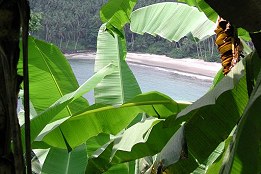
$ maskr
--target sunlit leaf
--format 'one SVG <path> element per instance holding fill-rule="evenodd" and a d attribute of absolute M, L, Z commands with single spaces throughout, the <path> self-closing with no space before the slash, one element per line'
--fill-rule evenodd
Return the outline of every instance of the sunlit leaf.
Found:
<path fill-rule="evenodd" d="M 58 115 L 67 105 L 76 100 L 84 94 L 92 89 L 107 75 L 113 72 L 114 70 L 114 65 L 110 64 L 109 65 L 105 67 L 95 74 L 75 91 L 65 95 L 58 100 L 56 102 L 43 112 L 37 116 L 31 119 L 31 141 L 34 141 L 35 139 L 46 126 L 50 126 L 45 130 L 50 131 L 56 126 L 55 125 L 51 126 L 47 124 L 57 119 Z M 60 123 L 67 119 L 72 115 L 68 114 L 67 115 L 63 115 L 63 119 L 61 120 L 56 121 Z M 21 128 L 22 136 L 22 140 L 24 140 L 24 124 Z M 60 142 L 64 144 L 64 141 Z"/>
<path fill-rule="evenodd" d="M 114 37 L 107 32 L 104 25 L 100 29 L 98 34 L 97 43 L 97 54 L 95 60 L 95 72 L 98 71 L 109 63 L 115 64 L 116 68 L 115 72 L 107 76 L 96 86 L 94 90 L 95 98 L 95 102 L 98 103 L 108 104 L 115 105 L 121 104 L 127 102 L 135 96 L 141 93 L 140 88 L 132 72 L 127 64 L 125 60 L 126 56 L 126 42 L 125 38 L 121 38 L 116 34 L 114 34 Z"/>
<path fill-rule="evenodd" d="M 254 88 L 241 120 L 240 121 L 236 132 L 235 139 L 232 144 L 233 146 L 230 153 L 229 160 L 225 165 L 224 173 L 261 173 L 260 163 L 261 165 L 260 156 L 261 130 L 261 119 L 260 115 L 261 111 L 261 74 L 260 71 Z"/>
<path fill-rule="evenodd" d="M 69 152 L 68 151 L 63 149 L 51 148 L 49 151 L 42 168 L 41 173 L 52 174 L 60 174 L 79 173 L 84 173 L 87 163 L 87 156 L 86 145 L 84 144 L 74 149 L 73 151 Z"/>
<path fill-rule="evenodd" d="M 180 104 L 174 101 L 170 98 L 164 95 L 157 92 L 148 93 L 139 95 L 130 101 L 118 107 L 99 105 L 95 105 L 91 106 L 85 111 L 79 113 L 70 118 L 61 124 L 60 123 L 55 126 L 59 126 L 53 130 L 48 132 L 42 132 L 43 136 L 38 137 L 37 141 L 43 141 L 55 147 L 67 148 L 62 141 L 64 136 L 72 148 L 77 146 L 85 142 L 90 138 L 102 133 L 112 134 L 116 135 L 123 129 L 127 127 L 137 114 L 145 112 L 150 116 L 160 117 L 165 118 L 171 115 L 175 116 L 180 110 L 179 106 Z M 60 128 L 63 133 L 63 135 L 58 131 Z"/>
<path fill-rule="evenodd" d="M 226 140 L 232 130 L 238 122 L 248 101 L 248 98 L 246 86 L 246 78 L 242 61 L 235 66 L 229 74 L 225 77 L 210 91 L 204 96 L 180 112 L 177 117 L 173 116 L 167 117 L 165 121 L 161 120 L 153 126 L 144 134 L 144 131 L 134 131 L 142 128 L 135 127 L 131 127 L 124 132 L 121 138 L 117 138 L 106 147 L 102 148 L 106 156 L 101 153 L 100 155 L 96 155 L 90 160 L 93 160 L 90 165 L 94 162 L 100 165 L 95 167 L 97 171 L 108 169 L 109 167 L 119 163 L 130 161 L 155 154 L 161 151 L 162 149 L 179 128 L 185 123 L 185 135 L 188 146 L 188 159 L 178 161 L 173 170 L 179 171 L 193 172 L 199 165 L 204 163 L 218 146 L 218 145 Z M 142 142 L 138 139 L 133 141 L 130 139 L 135 139 L 135 137 L 143 137 Z M 90 169 L 94 170 L 93 166 L 88 165 L 87 170 Z"/>
<path fill-rule="evenodd" d="M 197 7 L 200 11 L 204 12 L 207 17 L 214 22 L 216 22 L 217 18 L 218 18 L 218 14 L 203 0 L 178 0 L 179 2 L 183 2 L 191 6 Z"/>
<path fill-rule="evenodd" d="M 38 40 L 32 37 L 29 37 L 28 42 L 29 52 L 28 59 L 29 75 L 30 95 L 30 99 L 37 113 L 39 114 L 52 105 L 56 101 L 68 93 L 75 91 L 79 86 L 77 81 L 68 62 L 65 57 L 61 52 L 55 45 L 47 43 L 43 41 Z M 65 115 L 71 115 L 76 112 L 77 112 L 79 108 L 87 107 L 88 105 L 87 101 L 82 96 L 73 103 L 67 106 L 61 111 L 57 117 Z M 18 73 L 22 75 L 22 54 L 21 52 L 18 68 Z"/>
<path fill-rule="evenodd" d="M 199 12 L 197 8 L 189 6 L 185 4 L 172 2 L 167 2 L 163 3 L 160 3 L 141 8 L 133 12 L 131 16 L 131 21 L 130 26 L 132 31 L 139 34 L 148 33 L 152 35 L 158 35 L 171 41 L 178 41 L 184 36 L 192 34 L 195 38 L 202 39 L 210 36 L 214 34 L 215 24 L 211 21 L 201 12 Z"/>
<path fill-rule="evenodd" d="M 124 25 L 130 21 L 129 17 L 137 1 L 138 0 L 109 0 L 102 8 L 100 11 L 100 16 L 101 20 L 103 23 L 107 23 L 106 26 L 108 29 L 113 31 L 116 32 L 116 30 L 120 31 L 124 26 Z"/>

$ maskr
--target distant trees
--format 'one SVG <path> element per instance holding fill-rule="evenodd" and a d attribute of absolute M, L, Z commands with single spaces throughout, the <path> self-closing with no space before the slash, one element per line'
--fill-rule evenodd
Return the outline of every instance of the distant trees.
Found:
<path fill-rule="evenodd" d="M 101 24 L 99 16 L 99 10 L 103 4 L 107 3 L 107 0 L 76 0 L 72 1 L 64 0 L 48 0 L 44 1 L 38 0 L 31 0 L 30 4 L 33 12 L 31 23 L 31 34 L 36 37 L 52 43 L 56 45 L 65 52 L 72 52 L 82 50 L 95 50 L 96 48 L 97 33 Z M 163 54 L 175 58 L 182 58 L 187 57 L 198 58 L 210 61 L 219 61 L 219 57 L 215 48 L 214 39 L 210 38 L 202 42 L 198 43 L 195 42 L 186 38 L 182 39 L 178 42 L 170 42 L 159 37 L 154 37 L 149 35 L 141 36 L 134 33 L 130 32 L 128 25 L 125 29 L 128 50 L 135 52 L 143 52 L 155 54 Z M 139 0 L 134 8 L 138 8 L 160 2 L 166 2 L 163 0 Z M 170 0 L 174 2 L 177 0 Z"/>
<path fill-rule="evenodd" d="M 37 31 L 32 31 L 32 35 L 33 35 L 48 42 L 51 42 L 57 45 L 63 50 L 93 49 L 96 47 L 96 36 L 99 28 L 101 24 L 98 15 L 100 7 L 105 3 L 104 0 L 92 0 L 88 1 L 84 0 L 76 0 L 72 1 L 64 0 L 48 0 L 44 1 L 36 0 L 31 2 L 31 8 L 33 12 L 37 13 L 42 15 L 41 24 L 42 27 Z"/>

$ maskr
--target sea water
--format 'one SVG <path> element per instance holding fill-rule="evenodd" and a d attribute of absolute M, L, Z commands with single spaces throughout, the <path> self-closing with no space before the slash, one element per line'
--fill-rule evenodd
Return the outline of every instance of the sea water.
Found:
<path fill-rule="evenodd" d="M 205 94 L 209 89 L 212 83 L 212 78 L 176 71 L 166 69 L 162 68 L 148 66 L 136 64 L 129 64 L 129 65 L 135 76 L 141 88 L 142 92 L 157 91 L 165 94 L 169 96 L 174 100 L 191 101 L 195 101 Z M 93 75 L 94 67 L 94 60 L 84 59 L 70 59 L 69 61 L 78 81 L 80 85 L 82 84 L 89 78 Z M 94 102 L 93 90 L 85 95 L 91 105 Z"/>

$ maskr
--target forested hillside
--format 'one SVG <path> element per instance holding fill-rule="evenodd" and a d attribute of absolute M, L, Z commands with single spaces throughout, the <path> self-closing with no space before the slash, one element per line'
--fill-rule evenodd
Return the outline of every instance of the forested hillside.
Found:
<path fill-rule="evenodd" d="M 55 44 L 65 52 L 73 52 L 85 50 L 95 50 L 96 48 L 97 33 L 101 24 L 99 16 L 99 11 L 102 5 L 108 1 L 106 0 L 76 0 L 72 1 L 68 0 L 30 0 L 30 4 L 33 15 L 31 17 L 31 34 L 36 37 Z M 128 25 L 125 29 L 127 42 L 129 51 L 136 52 L 160 54 L 164 54 L 170 57 L 177 58 L 191 57 L 203 59 L 209 61 L 219 61 L 219 57 L 215 46 L 213 37 L 210 38 L 198 43 L 187 38 L 183 38 L 178 42 L 170 42 L 157 36 L 157 38 L 147 34 L 143 36 L 131 33 Z M 167 0 L 139 0 L 135 8 L 135 9 L 159 2 L 164 2 Z M 176 0 L 168 0 L 172 2 Z"/>

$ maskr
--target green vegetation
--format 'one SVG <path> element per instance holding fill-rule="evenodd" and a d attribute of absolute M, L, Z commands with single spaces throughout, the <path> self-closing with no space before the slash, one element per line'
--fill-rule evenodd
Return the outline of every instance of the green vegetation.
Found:
<path fill-rule="evenodd" d="M 101 24 L 99 17 L 99 11 L 101 7 L 107 1 L 101 0 L 90 0 L 86 1 L 82 0 L 77 0 L 72 2 L 63 0 L 57 0 L 55 1 L 51 0 L 43 1 L 38 0 L 34 1 L 31 1 L 31 8 L 33 13 L 31 21 L 32 28 L 31 33 L 34 37 L 53 43 L 65 52 L 74 52 L 84 50 L 88 50 L 95 51 L 96 49 L 97 32 Z M 127 45 L 127 49 L 133 52 L 137 52 L 157 54 L 163 54 L 175 58 L 184 58 L 189 57 L 202 59 L 208 61 L 219 61 L 219 57 L 214 41 L 214 37 L 210 37 L 203 41 L 197 42 L 193 39 L 184 38 L 178 41 L 171 42 L 161 38 L 162 37 L 154 37 L 150 35 L 141 36 L 135 33 L 131 32 L 128 25 L 126 25 L 125 29 Z M 140 0 L 135 7 L 135 9 L 163 1 L 147 0 Z"/>
<path fill-rule="evenodd" d="M 226 77 L 219 73 L 215 77 L 214 83 L 208 93 L 193 103 L 175 101 L 169 97 L 158 92 L 141 93 L 138 83 L 125 60 L 127 51 L 127 36 L 131 31 L 139 34 L 146 32 L 179 43 L 189 42 L 189 37 L 198 40 L 207 37 L 213 32 L 212 23 L 209 19 L 215 21 L 217 14 L 211 7 L 219 9 L 219 5 L 214 3 L 209 6 L 204 0 L 190 0 L 184 1 L 203 11 L 205 15 L 194 7 L 174 2 L 158 4 L 133 11 L 136 0 L 109 0 L 105 6 L 100 10 L 101 18 L 104 23 L 97 32 L 97 57 L 95 61 L 95 74 L 83 84 L 79 86 L 68 62 L 58 47 L 52 44 L 41 41 L 30 36 L 28 40 L 29 58 L 28 56 L 30 95 L 30 116 L 31 143 L 34 156 L 32 163 L 34 173 L 60 174 L 69 173 L 143 174 L 148 173 L 156 174 L 189 173 L 255 173 L 261 173 L 261 119 L 260 115 L 261 95 L 260 29 L 253 25 L 240 25 L 246 34 L 251 31 L 250 35 L 256 48 L 235 66 Z M 20 26 L 17 25 L 16 34 L 8 37 L 0 35 L 0 59 L 0 75 L 3 82 L 1 86 L 0 119 L 0 132 L 5 138 L 1 141 L 0 172 L 7 173 L 23 173 L 24 164 L 22 159 L 17 158 L 17 152 L 24 153 L 25 145 L 28 141 L 25 136 L 26 128 L 23 117 L 23 110 L 19 114 L 19 123 L 21 127 L 21 135 L 12 133 L 6 128 L 19 125 L 9 123 L 7 116 L 11 111 L 11 116 L 16 116 L 16 73 L 16 64 L 8 60 L 19 59 L 18 55 L 10 54 L 10 50 L 18 53 L 18 39 L 10 46 L 6 39 L 12 40 L 15 36 L 19 37 Z M 71 24 L 72 32 L 66 32 L 55 19 L 69 14 L 64 12 L 55 17 L 51 10 L 52 18 L 46 19 L 43 12 L 35 18 L 37 22 L 43 16 L 44 23 L 32 22 L 32 28 L 45 28 L 42 36 L 51 41 L 60 40 L 56 44 L 60 47 L 66 42 L 72 42 L 75 48 L 79 48 L 84 37 L 93 38 L 85 33 L 86 27 L 79 30 L 73 26 L 88 24 L 76 22 L 88 18 L 88 13 L 93 9 L 91 1 L 79 1 L 75 2 L 81 10 L 72 11 L 75 24 Z M 92 89 L 95 91 L 95 104 L 90 106 L 87 100 L 81 96 Z M 57 1 L 47 1 L 39 6 L 47 6 L 51 9 L 62 8 Z M 21 52 L 18 67 L 18 74 L 23 75 L 22 64 L 25 57 Z M 245 6 L 246 10 L 251 11 L 258 9 L 257 14 L 261 11 L 261 4 L 253 6 Z M 8 8 L 9 12 L 17 13 L 18 6 L 9 1 L 2 1 L 17 8 Z M 239 18 L 231 18 L 233 23 L 239 23 L 244 13 L 235 13 Z M 64 1 L 68 9 L 73 8 L 73 1 Z M 6 12 L 6 7 L 0 3 L 0 14 Z M 128 22 L 132 30 L 124 33 L 124 28 Z M 22 140 L 22 145 L 14 141 L 16 136 Z M 179 16 L 178 20 L 171 20 L 168 16 Z M 53 28 L 57 29 L 56 35 L 48 32 Z M 261 22 L 258 15 L 251 20 Z M 15 72 L 14 78 L 5 78 Z M 185 20 L 196 16 L 198 20 Z M 150 19 L 154 23 L 147 23 L 146 19 Z M 19 95 L 25 101 L 21 90 Z M 223 15 L 225 8 L 218 12 Z M 217 1 L 224 5 L 225 0 Z M 168 42 L 158 42 L 162 44 L 171 44 Z M 20 50 L 25 51 L 20 43 Z M 234 9 L 241 5 L 235 4 Z M 32 3 L 35 9 L 37 4 Z M 105 2 L 94 1 L 101 4 Z M 5 108 L 9 108 L 7 114 Z M 198 45 L 196 49 L 201 50 Z"/>

